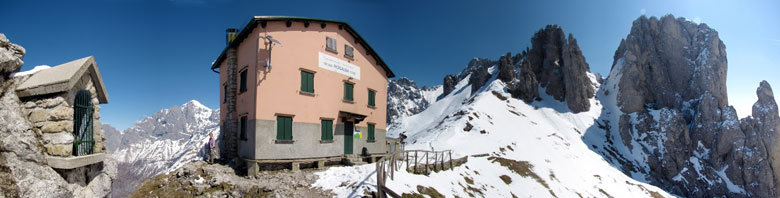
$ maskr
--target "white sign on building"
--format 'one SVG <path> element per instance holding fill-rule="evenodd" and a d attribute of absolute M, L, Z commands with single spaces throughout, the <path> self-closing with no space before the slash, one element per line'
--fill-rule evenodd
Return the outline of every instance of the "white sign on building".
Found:
<path fill-rule="evenodd" d="M 357 66 L 333 56 L 320 52 L 319 53 L 319 67 L 345 75 L 351 77 L 355 79 L 360 80 L 360 68 Z"/>

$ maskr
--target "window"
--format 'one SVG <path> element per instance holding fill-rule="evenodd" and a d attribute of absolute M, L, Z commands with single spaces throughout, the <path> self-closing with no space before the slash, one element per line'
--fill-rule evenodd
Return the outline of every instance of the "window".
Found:
<path fill-rule="evenodd" d="M 370 124 L 369 122 L 368 127 L 368 141 L 370 142 L 374 142 L 375 140 L 375 124 Z"/>
<path fill-rule="evenodd" d="M 244 69 L 240 74 L 240 93 L 242 93 L 246 92 L 247 88 L 247 69 Z"/>
<path fill-rule="evenodd" d="M 224 91 L 223 89 L 224 94 L 223 103 L 227 102 L 228 89 L 228 85 L 226 84 L 222 87 L 224 87 Z"/>
<path fill-rule="evenodd" d="M 354 51 L 353 47 L 349 46 L 350 45 L 345 45 L 345 57 L 352 59 L 354 56 L 353 51 Z"/>
<path fill-rule="evenodd" d="M 344 100 L 352 102 L 353 100 L 353 89 L 354 85 L 347 82 L 345 82 L 344 85 Z"/>
<path fill-rule="evenodd" d="M 326 50 L 336 53 L 337 53 L 337 44 L 336 40 L 330 37 L 326 37 Z"/>
<path fill-rule="evenodd" d="M 240 119 L 240 139 L 243 140 L 247 140 L 246 129 L 247 131 L 247 116 L 241 116 Z"/>
<path fill-rule="evenodd" d="M 277 140 L 292 140 L 292 117 L 286 116 L 277 116 Z"/>
<path fill-rule="evenodd" d="M 76 95 L 73 108 L 74 116 L 74 132 L 75 139 L 73 143 L 72 155 L 77 156 L 87 155 L 92 154 L 95 142 L 93 138 L 93 107 L 91 101 L 91 93 L 87 90 L 79 90 Z"/>
<path fill-rule="evenodd" d="M 368 93 L 368 106 L 373 107 L 377 106 L 375 104 L 375 98 L 376 92 L 374 90 L 370 90 L 369 88 Z"/>
<path fill-rule="evenodd" d="M 313 89 L 314 84 L 313 77 L 314 77 L 314 73 L 305 71 L 301 71 L 301 91 L 303 92 L 310 93 L 314 93 L 314 87 Z"/>
<path fill-rule="evenodd" d="M 321 123 L 321 128 L 322 126 L 321 133 L 321 140 L 328 141 L 332 141 L 333 139 L 333 120 L 322 120 Z"/>

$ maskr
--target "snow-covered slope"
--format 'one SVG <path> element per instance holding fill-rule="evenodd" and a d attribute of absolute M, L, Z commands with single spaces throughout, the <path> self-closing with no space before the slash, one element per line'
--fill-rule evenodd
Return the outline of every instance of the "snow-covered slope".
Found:
<path fill-rule="evenodd" d="M 120 136 L 122 144 L 113 153 L 113 157 L 118 160 L 120 168 L 117 184 L 113 195 L 121 197 L 130 193 L 135 189 L 136 185 L 153 176 L 174 170 L 191 161 L 202 159 L 206 152 L 205 145 L 209 138 L 209 132 L 213 133 L 215 138 L 219 136 L 219 110 L 212 110 L 196 101 L 192 100 L 179 107 L 175 106 L 168 109 L 163 109 L 155 114 L 140 121 L 130 128 L 124 130 Z"/>
<path fill-rule="evenodd" d="M 542 100 L 529 104 L 511 97 L 502 81 L 496 79 L 496 67 L 490 67 L 492 77 L 485 86 L 473 93 L 467 78 L 459 82 L 452 93 L 431 104 L 425 111 L 404 119 L 399 128 L 388 131 L 388 136 L 394 136 L 405 130 L 408 137 L 406 149 L 441 150 L 453 150 L 453 158 L 469 156 L 468 162 L 450 171 L 435 172 L 427 176 L 398 171 L 394 179 L 387 182 L 388 187 L 399 193 L 420 193 L 418 189 L 431 187 L 446 197 L 557 197 L 671 197 L 663 190 L 627 176 L 598 153 L 591 150 L 593 146 L 582 140 L 592 134 L 604 134 L 603 130 L 596 127 L 595 121 L 602 113 L 602 105 L 597 99 L 591 98 L 591 111 L 574 114 L 568 108 L 565 102 L 558 102 L 540 90 Z M 314 186 L 333 190 L 341 197 L 360 195 L 364 188 L 372 189 L 371 182 L 375 182 L 372 165 L 350 168 L 332 168 L 319 174 L 322 178 Z M 488 154 L 484 157 L 472 157 L 480 154 Z M 598 84 L 595 78 L 591 78 L 594 84 Z M 352 180 L 361 179 L 362 183 Z"/>

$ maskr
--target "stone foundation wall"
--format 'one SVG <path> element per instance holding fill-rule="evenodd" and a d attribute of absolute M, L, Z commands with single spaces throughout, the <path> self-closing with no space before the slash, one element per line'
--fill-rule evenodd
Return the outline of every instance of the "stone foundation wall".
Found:
<path fill-rule="evenodd" d="M 105 135 L 100 127 L 100 108 L 96 90 L 88 74 L 82 77 L 72 90 L 65 92 L 43 96 L 38 96 L 22 98 L 24 108 L 24 112 L 27 117 L 33 124 L 33 130 L 38 131 L 42 134 L 43 142 L 47 154 L 51 156 L 56 156 L 67 157 L 72 155 L 73 144 L 75 140 L 73 132 L 73 113 L 74 115 L 73 103 L 77 92 L 82 89 L 86 89 L 90 91 L 94 108 L 93 119 L 93 139 L 96 140 L 93 153 L 105 153 Z"/>

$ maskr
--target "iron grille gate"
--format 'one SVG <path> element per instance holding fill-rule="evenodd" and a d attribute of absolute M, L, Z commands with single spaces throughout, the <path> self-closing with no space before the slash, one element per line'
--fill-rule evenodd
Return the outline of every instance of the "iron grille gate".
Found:
<path fill-rule="evenodd" d="M 93 149 L 95 142 L 93 139 L 93 120 L 92 118 L 94 109 L 91 102 L 91 95 L 89 91 L 85 90 L 80 90 L 77 94 L 74 103 L 74 134 L 75 138 L 73 150 L 73 155 L 75 156 L 88 155 L 93 153 Z"/>

